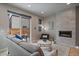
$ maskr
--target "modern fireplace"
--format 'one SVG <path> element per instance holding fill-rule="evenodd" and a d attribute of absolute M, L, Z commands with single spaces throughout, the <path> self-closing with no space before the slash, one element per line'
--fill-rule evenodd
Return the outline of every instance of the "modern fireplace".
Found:
<path fill-rule="evenodd" d="M 72 31 L 59 31 L 59 37 L 63 37 L 72 38 Z"/>

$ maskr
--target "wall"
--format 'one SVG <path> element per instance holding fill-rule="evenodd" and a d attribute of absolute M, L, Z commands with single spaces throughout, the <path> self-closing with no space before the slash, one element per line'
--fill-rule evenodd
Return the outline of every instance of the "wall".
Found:
<path fill-rule="evenodd" d="M 55 14 L 56 15 L 50 16 L 52 17 L 45 18 L 44 24 L 49 27 L 49 21 L 53 21 L 54 23 L 54 29 L 52 30 L 51 31 L 48 27 L 48 30 L 46 32 L 50 34 L 50 35 L 55 37 L 56 41 L 57 44 L 60 45 L 71 46 L 75 46 L 75 27 L 76 29 L 75 21 L 76 23 L 75 16 L 75 8 L 71 8 L 67 9 Z M 59 36 L 59 31 L 72 31 L 72 38 L 60 37 Z"/>
<path fill-rule="evenodd" d="M 50 16 L 46 18 L 44 18 L 43 25 L 44 27 L 45 25 L 46 30 L 44 30 L 42 31 L 49 34 L 51 39 L 53 39 L 54 38 L 55 40 L 55 27 L 54 23 L 55 25 L 56 15 L 52 15 L 54 16 Z M 53 24 L 52 25 L 52 23 L 53 23 Z"/>
<path fill-rule="evenodd" d="M 32 25 L 30 30 L 31 30 L 31 34 L 30 35 L 31 35 L 31 42 L 33 40 L 39 39 L 37 37 L 38 36 L 39 32 L 36 32 L 37 30 L 35 32 L 33 32 L 34 31 L 34 28 L 33 27 L 37 27 L 38 25 L 37 24 L 38 23 L 37 20 L 38 20 L 38 18 L 41 18 L 42 17 L 36 16 L 36 15 L 27 12 L 27 11 L 25 11 L 18 8 L 17 7 L 11 6 L 7 4 L 0 4 L 0 12 L 1 14 L 0 14 L 0 29 L 1 31 L 5 31 L 5 32 L 9 30 L 9 19 L 8 19 L 7 10 L 13 11 L 18 13 L 20 13 L 31 16 L 32 18 L 30 19 L 31 25 Z M 35 35 L 34 37 L 33 35 Z M 32 26 L 34 26 L 32 27 Z M 32 39 L 33 38 L 33 39 Z"/>
<path fill-rule="evenodd" d="M 32 30 L 31 28 L 32 34 L 32 38 L 34 43 L 38 41 L 40 38 L 39 38 L 41 34 L 38 30 L 38 25 L 39 27 L 38 20 L 40 18 L 35 17 L 31 19 L 34 19 L 30 21 L 33 23 L 30 23 L 34 25 L 31 25 Z M 38 19 L 35 19 L 36 18 Z"/>
<path fill-rule="evenodd" d="M 71 47 L 74 47 L 76 43 L 76 34 L 75 36 L 76 31 L 76 27 L 75 23 L 76 25 L 75 12 L 75 8 L 72 8 L 68 9 L 57 14 L 56 15 L 56 19 L 55 23 L 56 21 L 55 26 L 56 32 L 55 30 L 56 34 L 56 42 L 59 47 L 58 50 L 59 50 L 58 55 L 63 55 L 61 56 L 66 55 L 68 55 L 69 51 L 70 46 Z M 72 38 L 61 37 L 57 36 L 59 35 L 59 31 L 62 31 L 60 30 L 65 31 L 72 31 Z"/>
<path fill-rule="evenodd" d="M 77 6 L 76 9 L 76 45 L 79 46 L 79 6 Z"/>
<path fill-rule="evenodd" d="M 50 34 L 50 36 L 54 37 L 54 38 L 56 41 L 57 46 L 58 50 L 58 55 L 60 56 L 64 56 L 68 55 L 70 47 L 74 47 L 76 44 L 76 16 L 75 18 L 76 14 L 75 8 L 72 8 L 68 9 L 61 11 L 57 13 L 56 14 L 44 19 L 44 26 L 45 24 L 48 29 L 48 30 L 44 31 L 49 34 Z M 59 36 L 59 31 L 68 31 L 66 30 L 71 31 L 72 31 L 72 38 L 60 37 Z M 49 21 L 53 21 L 54 23 L 54 29 L 52 30 L 49 29 Z M 77 38 L 78 42 L 79 42 L 78 38 L 79 40 L 79 35 L 77 36 L 78 40 Z M 78 25 L 77 27 L 79 28 Z M 79 21 L 78 19 L 77 21 Z M 77 24 L 78 24 L 78 23 L 77 22 Z M 78 30 L 78 29 L 77 28 L 77 30 Z M 78 34 L 78 31 L 77 32 Z"/>
<path fill-rule="evenodd" d="M 56 15 L 56 22 L 55 20 L 56 24 L 55 28 L 56 30 L 56 40 L 57 44 L 68 46 L 71 46 L 69 47 L 74 46 L 75 46 L 75 27 L 76 29 L 75 21 L 76 23 L 75 16 L 75 8 L 71 8 L 69 9 L 68 9 Z M 58 35 L 60 30 L 61 31 L 62 30 L 63 31 L 72 31 L 72 38 L 60 37 Z"/>

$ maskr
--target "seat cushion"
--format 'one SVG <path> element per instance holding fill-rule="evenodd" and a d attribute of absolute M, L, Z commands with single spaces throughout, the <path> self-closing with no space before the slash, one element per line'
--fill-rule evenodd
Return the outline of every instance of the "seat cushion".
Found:
<path fill-rule="evenodd" d="M 34 45 L 28 44 L 30 43 L 24 43 L 24 42 L 21 44 L 19 45 L 21 46 L 25 49 L 29 51 L 31 53 L 35 52 L 39 47 Z"/>

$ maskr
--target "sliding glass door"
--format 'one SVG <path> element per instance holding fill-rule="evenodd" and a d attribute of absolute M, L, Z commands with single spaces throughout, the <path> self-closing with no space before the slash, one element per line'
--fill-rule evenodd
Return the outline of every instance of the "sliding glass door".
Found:
<path fill-rule="evenodd" d="M 26 39 L 29 38 L 30 39 L 30 18 L 29 18 L 25 16 L 15 14 L 11 13 L 9 13 L 9 34 L 14 35 L 18 34 L 19 35 L 24 36 L 22 37 L 26 37 Z M 31 40 L 29 40 L 29 41 L 30 41 Z"/>

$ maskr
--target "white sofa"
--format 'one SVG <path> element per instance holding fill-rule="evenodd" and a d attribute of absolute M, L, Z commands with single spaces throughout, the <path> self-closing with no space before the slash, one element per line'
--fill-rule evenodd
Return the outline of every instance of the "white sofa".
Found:
<path fill-rule="evenodd" d="M 31 53 L 28 51 L 24 49 L 18 45 L 7 38 L 6 37 L 6 36 L 1 34 L 0 37 L 0 49 L 4 49 L 0 51 L 0 53 L 1 51 L 0 55 L 3 55 L 4 53 L 4 56 L 6 51 L 9 51 L 5 54 L 7 55 L 14 56 L 36 56 L 40 55 L 38 51 L 36 51 L 32 53 Z M 2 53 L 3 50 L 4 52 Z M 9 49 L 6 49 L 7 48 Z M 30 49 L 30 48 L 29 47 L 29 49 Z"/>

